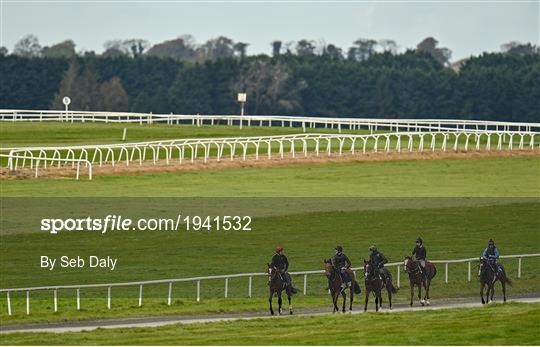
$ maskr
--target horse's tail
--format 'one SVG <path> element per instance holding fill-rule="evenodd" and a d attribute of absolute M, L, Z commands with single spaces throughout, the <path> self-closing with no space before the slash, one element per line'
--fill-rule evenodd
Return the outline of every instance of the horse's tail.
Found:
<path fill-rule="evenodd" d="M 355 294 L 360 294 L 361 292 L 361 288 L 358 282 L 356 281 L 354 281 L 353 290 Z"/>

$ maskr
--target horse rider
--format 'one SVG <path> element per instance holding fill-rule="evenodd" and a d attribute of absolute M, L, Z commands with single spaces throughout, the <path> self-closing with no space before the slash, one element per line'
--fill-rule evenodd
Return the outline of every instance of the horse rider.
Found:
<path fill-rule="evenodd" d="M 500 272 L 502 269 L 500 265 L 497 262 L 500 256 L 500 255 L 499 251 L 495 245 L 494 241 L 491 238 L 488 242 L 488 245 L 484 251 L 482 255 L 483 258 L 485 258 L 492 269 L 496 274 Z M 480 271 L 479 274 L 480 276 Z"/>
<path fill-rule="evenodd" d="M 372 265 L 377 271 L 383 281 L 386 281 L 386 275 L 385 271 L 384 266 L 388 261 L 386 257 L 380 252 L 378 251 L 377 246 L 373 245 L 368 249 L 371 251 L 370 258 L 370 262 Z"/>
<path fill-rule="evenodd" d="M 292 282 L 290 274 L 288 272 L 289 263 L 287 257 L 284 255 L 282 246 L 278 245 L 275 249 L 275 253 L 272 258 L 270 265 L 277 270 L 277 272 L 285 286 L 285 287 L 292 286 Z"/>
<path fill-rule="evenodd" d="M 349 275 L 348 270 L 352 264 L 349 259 L 343 252 L 343 247 L 339 245 L 335 248 L 335 255 L 331 259 L 332 265 L 340 277 L 342 282 L 341 289 L 343 290 L 348 287 L 351 286 L 352 282 L 351 276 Z"/>
<path fill-rule="evenodd" d="M 425 276 L 425 271 L 426 259 L 427 251 L 425 247 L 423 245 L 423 241 L 421 237 L 417 237 L 416 243 L 415 247 L 412 252 L 412 256 L 415 257 L 415 258 L 419 265 L 419 269 L 423 276 L 424 274 Z"/>

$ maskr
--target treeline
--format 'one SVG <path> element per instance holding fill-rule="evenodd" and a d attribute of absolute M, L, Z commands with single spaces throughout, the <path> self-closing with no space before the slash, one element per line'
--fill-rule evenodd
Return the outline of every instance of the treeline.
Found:
<path fill-rule="evenodd" d="M 247 114 L 279 114 L 345 117 L 486 119 L 518 121 L 540 121 L 540 56 L 536 47 L 529 45 L 514 45 L 499 53 L 487 53 L 452 65 L 448 63 L 449 49 L 437 47 L 437 40 L 428 38 L 413 49 L 398 54 L 395 49 L 374 49 L 382 43 L 373 41 L 370 47 L 359 41 L 345 53 L 331 44 L 318 48 L 307 41 L 297 43 L 292 51 L 274 41 L 272 55 L 248 56 L 238 43 L 227 42 L 228 53 L 215 53 L 224 50 L 210 45 L 187 52 L 186 59 L 174 58 L 166 54 L 147 54 L 158 45 L 147 50 L 141 45 L 114 46 L 121 54 L 80 54 L 52 56 L 43 53 L 31 55 L 0 54 L 0 108 L 62 109 L 61 98 L 66 95 L 72 97 L 71 109 L 190 114 L 238 114 L 236 92 L 248 93 Z M 215 52 L 201 60 L 202 52 Z"/>

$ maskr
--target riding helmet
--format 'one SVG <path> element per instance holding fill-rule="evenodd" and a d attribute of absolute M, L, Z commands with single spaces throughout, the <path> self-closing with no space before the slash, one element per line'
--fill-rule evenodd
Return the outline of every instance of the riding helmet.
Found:
<path fill-rule="evenodd" d="M 370 246 L 369 250 L 372 251 L 376 251 L 377 249 L 378 248 L 374 245 Z"/>
<path fill-rule="evenodd" d="M 335 248 L 336 251 L 341 252 L 343 251 L 343 247 L 339 245 Z"/>
<path fill-rule="evenodd" d="M 423 241 L 421 237 L 418 237 L 416 241 L 418 243 L 423 244 Z"/>
<path fill-rule="evenodd" d="M 494 245 L 494 243 L 493 239 L 491 239 L 488 241 L 488 245 Z"/>

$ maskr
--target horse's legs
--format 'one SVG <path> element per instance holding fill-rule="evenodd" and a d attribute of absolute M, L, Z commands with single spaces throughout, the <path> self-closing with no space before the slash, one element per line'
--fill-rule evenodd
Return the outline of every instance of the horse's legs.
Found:
<path fill-rule="evenodd" d="M 489 300 L 490 302 L 493 301 L 494 294 L 495 282 L 492 282 L 491 285 L 490 296 L 490 300 Z"/>
<path fill-rule="evenodd" d="M 352 311 L 352 307 L 353 303 L 354 293 L 353 289 L 354 285 L 350 288 L 350 305 L 349 310 Z"/>
<path fill-rule="evenodd" d="M 345 289 L 342 293 L 343 300 L 342 311 L 344 313 L 345 313 L 346 299 L 346 293 Z"/>
<path fill-rule="evenodd" d="M 379 304 L 381 293 L 380 295 L 380 290 L 375 292 L 376 293 L 375 298 L 376 312 L 378 312 L 379 308 Z"/>
<path fill-rule="evenodd" d="M 389 307 L 391 310 L 392 308 L 392 292 L 391 288 L 392 286 L 390 282 L 390 285 L 386 287 L 388 293 Z"/>
<path fill-rule="evenodd" d="M 412 282 L 410 282 L 410 304 L 411 308 L 413 304 L 414 288 L 414 283 Z"/>
<path fill-rule="evenodd" d="M 291 296 L 289 292 L 287 294 L 288 298 L 289 308 L 289 312 L 292 316 L 293 313 L 291 301 Z"/>
<path fill-rule="evenodd" d="M 482 304 L 485 304 L 486 303 L 483 296 L 484 291 L 485 283 L 481 282 L 480 288 L 480 292 L 481 300 Z"/>
<path fill-rule="evenodd" d="M 506 277 L 505 273 L 503 278 L 501 278 L 501 281 L 503 295 L 503 299 L 505 303 L 506 301 Z"/>
<path fill-rule="evenodd" d="M 368 311 L 367 310 L 367 308 L 369 297 L 370 291 L 366 288 L 365 295 L 365 303 L 364 312 Z"/>
<path fill-rule="evenodd" d="M 422 300 L 422 295 L 421 297 L 422 289 L 423 284 L 424 286 L 423 282 L 420 282 L 418 286 L 418 298 L 422 306 L 424 306 L 424 300 Z"/>
<path fill-rule="evenodd" d="M 281 315 L 282 311 L 282 294 L 280 290 L 278 293 L 278 314 Z"/>
<path fill-rule="evenodd" d="M 331 290 L 331 292 L 333 303 L 333 313 L 337 312 L 335 311 L 339 312 L 339 309 L 337 305 L 337 301 L 339 297 L 339 291 Z"/>
<path fill-rule="evenodd" d="M 430 287 L 431 279 L 430 279 L 426 281 L 426 303 L 429 307 L 430 304 L 429 299 L 430 299 L 429 295 L 429 291 Z"/>
<path fill-rule="evenodd" d="M 273 294 L 274 294 L 270 288 L 269 301 L 269 307 L 271 315 L 274 315 L 273 307 L 272 306 L 272 302 Z"/>

